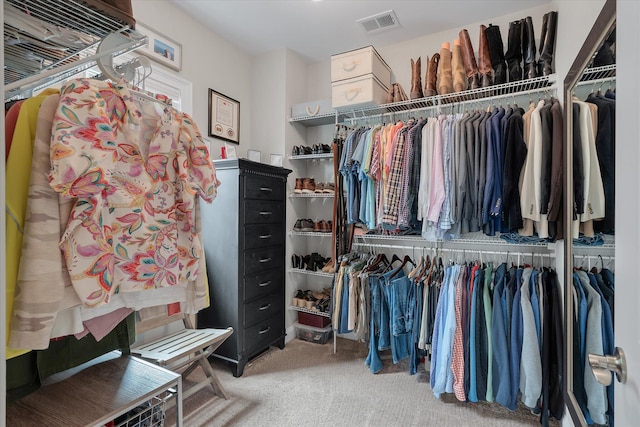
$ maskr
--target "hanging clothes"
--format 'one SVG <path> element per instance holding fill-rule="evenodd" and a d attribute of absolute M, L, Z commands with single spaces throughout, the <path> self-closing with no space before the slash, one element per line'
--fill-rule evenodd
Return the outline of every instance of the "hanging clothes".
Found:
<path fill-rule="evenodd" d="M 562 114 L 557 99 L 542 99 L 525 114 L 523 109 L 495 107 L 488 111 L 477 111 L 398 122 L 388 125 L 356 129 L 349 134 L 340 163 L 340 170 L 345 180 L 347 191 L 347 216 L 350 223 L 361 223 L 371 232 L 386 234 L 420 234 L 429 241 L 455 239 L 480 231 L 489 236 L 497 235 L 510 242 L 537 242 L 555 238 L 559 230 L 561 190 L 561 156 Z"/>

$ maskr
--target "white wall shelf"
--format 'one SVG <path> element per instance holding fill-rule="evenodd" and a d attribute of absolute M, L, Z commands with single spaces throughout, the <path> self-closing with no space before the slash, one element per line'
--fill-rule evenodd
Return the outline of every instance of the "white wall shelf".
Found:
<path fill-rule="evenodd" d="M 291 310 L 303 312 L 320 316 L 329 318 L 331 317 L 330 313 L 320 312 L 321 311 L 316 311 L 309 309 L 291 305 L 289 308 Z"/>
<path fill-rule="evenodd" d="M 315 271 L 303 269 L 295 268 L 289 268 L 287 271 L 291 273 L 295 273 L 309 275 L 321 277 L 333 278 L 334 273 L 328 273 L 320 271 Z"/>

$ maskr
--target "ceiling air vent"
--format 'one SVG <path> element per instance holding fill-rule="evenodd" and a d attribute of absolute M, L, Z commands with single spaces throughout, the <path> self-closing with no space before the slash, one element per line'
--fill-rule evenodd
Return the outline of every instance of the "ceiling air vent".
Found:
<path fill-rule="evenodd" d="M 395 28 L 400 27 L 396 14 L 393 10 L 389 10 L 381 13 L 357 20 L 356 22 L 360 24 L 366 33 L 375 33 Z"/>

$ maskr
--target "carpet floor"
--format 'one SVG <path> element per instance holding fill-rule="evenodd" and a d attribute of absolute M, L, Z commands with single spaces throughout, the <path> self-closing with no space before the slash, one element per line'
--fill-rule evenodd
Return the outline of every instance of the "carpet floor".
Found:
<path fill-rule="evenodd" d="M 389 355 L 383 354 L 384 369 L 376 375 L 372 374 L 364 362 L 368 352 L 365 344 L 338 337 L 336 355 L 331 341 L 324 346 L 294 339 L 282 350 L 273 348 L 253 360 L 246 366 L 242 377 L 234 379 L 228 366 L 218 360 L 211 362 L 219 379 L 231 397 L 228 401 L 215 396 L 209 386 L 184 401 L 184 427 L 217 426 L 455 426 L 493 427 L 539 426 L 539 418 L 522 406 L 511 412 L 495 403 L 462 403 L 449 393 L 437 399 L 430 390 L 428 376 L 421 364 L 416 375 L 409 375 L 407 363 L 393 364 Z M 171 408 L 167 413 L 166 425 L 175 425 L 175 414 Z M 188 379 L 196 381 L 204 375 L 199 367 Z M 559 422 L 553 421 L 552 426 L 560 426 Z M 184 386 L 191 384 L 186 380 Z"/>

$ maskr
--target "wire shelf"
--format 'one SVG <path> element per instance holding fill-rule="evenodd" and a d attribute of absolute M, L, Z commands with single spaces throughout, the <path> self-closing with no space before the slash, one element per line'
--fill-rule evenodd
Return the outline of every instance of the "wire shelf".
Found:
<path fill-rule="evenodd" d="M 556 74 L 497 85 L 454 93 L 404 101 L 363 108 L 352 108 L 344 107 L 343 115 L 351 115 L 346 120 L 355 120 L 361 117 L 380 115 L 381 116 L 392 113 L 402 113 L 418 111 L 452 105 L 458 106 L 462 104 L 503 98 L 520 94 L 531 94 L 549 91 L 556 84 Z"/>
<path fill-rule="evenodd" d="M 291 193 L 290 195 L 289 193 L 289 198 L 334 198 L 335 194 L 336 193 Z"/>
<path fill-rule="evenodd" d="M 292 156 L 289 156 L 288 159 L 291 160 L 303 160 L 324 159 L 333 159 L 333 153 L 325 153 L 321 154 L 301 155 Z"/>
<path fill-rule="evenodd" d="M 331 112 L 329 113 L 319 114 L 314 116 L 298 117 L 293 117 L 289 118 L 289 123 L 297 123 L 301 124 L 305 126 L 317 126 L 321 125 L 334 124 L 338 122 L 342 119 L 341 115 L 337 112 Z"/>
<path fill-rule="evenodd" d="M 291 273 L 296 273 L 315 276 L 322 277 L 333 278 L 333 273 L 328 273 L 320 271 L 314 271 L 303 269 L 293 268 L 291 268 L 287 271 Z"/>
<path fill-rule="evenodd" d="M 580 82 L 591 82 L 595 80 L 599 80 L 615 78 L 616 74 L 616 64 L 602 66 L 585 69 L 580 79 Z"/>
<path fill-rule="evenodd" d="M 307 313 L 329 318 L 331 317 L 331 314 L 329 313 L 322 312 L 296 306 L 291 305 L 288 309 Z"/>
<path fill-rule="evenodd" d="M 425 247 L 434 246 L 441 247 L 444 245 L 450 246 L 479 245 L 496 245 L 518 247 L 536 247 L 549 248 L 550 242 L 510 243 L 496 236 L 488 236 L 480 233 L 469 233 L 466 237 L 462 237 L 457 239 L 432 241 L 427 240 L 421 236 L 416 236 L 385 235 L 373 234 L 355 235 L 354 237 L 363 242 L 359 242 L 361 246 L 376 245 L 366 242 L 369 240 L 391 240 L 408 243 L 418 244 Z"/>
<path fill-rule="evenodd" d="M 300 231 L 292 230 L 288 232 L 290 236 L 295 236 L 316 237 L 331 237 L 333 232 L 329 231 L 325 232 L 317 231 Z"/>
<path fill-rule="evenodd" d="M 128 24 L 121 22 L 87 6 L 80 0 L 7 0 L 3 2 L 4 12 L 4 46 L 5 64 L 4 73 L 5 99 L 9 99 L 27 91 L 39 89 L 72 76 L 95 65 L 101 40 L 110 34 L 117 33 L 123 35 L 121 44 L 113 47 L 102 54 L 117 56 L 143 45 L 146 41 L 146 37 L 131 29 Z M 23 22 L 33 23 L 32 28 Z"/>

